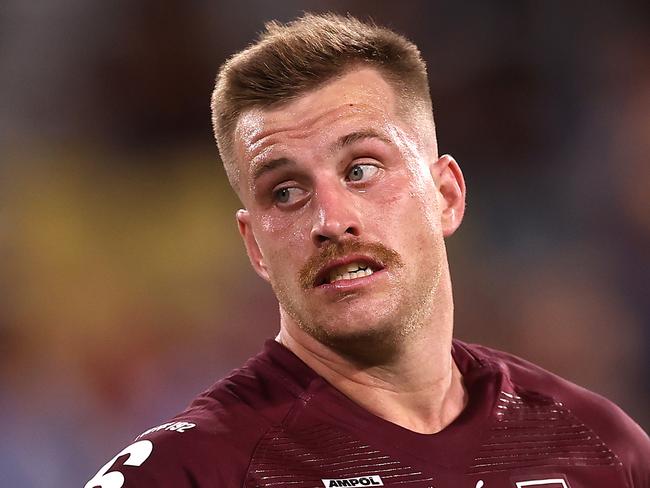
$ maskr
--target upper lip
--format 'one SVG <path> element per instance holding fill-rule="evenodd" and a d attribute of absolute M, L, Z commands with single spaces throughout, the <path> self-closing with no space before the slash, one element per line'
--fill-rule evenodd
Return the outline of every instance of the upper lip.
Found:
<path fill-rule="evenodd" d="M 329 282 L 329 276 L 331 271 L 335 268 L 356 262 L 368 265 L 373 271 L 377 271 L 383 269 L 384 265 L 375 258 L 362 254 L 352 254 L 354 255 L 349 255 L 329 261 L 328 263 L 319 270 L 314 281 L 314 286 L 319 286 Z"/>

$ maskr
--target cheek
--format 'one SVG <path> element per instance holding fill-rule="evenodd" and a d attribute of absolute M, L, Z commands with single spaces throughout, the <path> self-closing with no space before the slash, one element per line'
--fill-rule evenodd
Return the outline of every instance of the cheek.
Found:
<path fill-rule="evenodd" d="M 388 229 L 392 226 L 401 229 L 408 228 L 410 233 L 417 233 L 427 229 L 422 229 L 423 226 L 430 229 L 439 227 L 439 218 L 435 217 L 439 214 L 439 205 L 437 199 L 437 190 L 431 178 L 417 172 L 409 171 L 400 176 L 386 183 L 376 197 L 379 221 Z"/>
<path fill-rule="evenodd" d="M 300 259 L 304 260 L 304 243 L 308 242 L 309 234 L 304 225 L 299 225 L 295 219 L 290 219 L 285 216 L 268 214 L 261 217 L 258 222 L 256 235 L 260 249 L 270 273 L 276 277 L 298 266 Z"/>
<path fill-rule="evenodd" d="M 280 212 L 276 212 L 263 215 L 259 219 L 259 229 L 266 240 L 284 245 L 289 241 L 294 243 L 304 238 L 304 236 L 309 234 L 305 229 L 305 217 L 304 212 L 293 213 L 289 215 Z"/>
<path fill-rule="evenodd" d="M 427 168 L 420 165 L 414 165 L 412 169 L 412 176 L 409 187 L 409 194 L 418 210 L 418 217 L 421 222 L 421 225 L 425 225 L 429 228 L 435 231 L 440 230 L 440 205 L 438 199 L 438 190 Z"/>

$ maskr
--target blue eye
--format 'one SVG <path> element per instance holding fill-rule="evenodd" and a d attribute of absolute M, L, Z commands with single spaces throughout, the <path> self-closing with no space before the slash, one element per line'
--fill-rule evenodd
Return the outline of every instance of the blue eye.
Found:
<path fill-rule="evenodd" d="M 281 205 L 291 205 L 299 201 L 305 196 L 306 192 L 302 189 L 298 187 L 282 187 L 273 191 L 272 197 L 274 202 Z"/>
<path fill-rule="evenodd" d="M 364 181 L 371 177 L 375 175 L 379 169 L 377 166 L 369 164 L 357 164 L 352 167 L 348 173 L 347 178 L 351 181 L 357 182 Z"/>
<path fill-rule="evenodd" d="M 290 188 L 282 188 L 280 189 L 275 191 L 274 193 L 274 197 L 277 202 L 281 203 L 285 203 L 289 201 L 291 195 L 290 194 Z"/>

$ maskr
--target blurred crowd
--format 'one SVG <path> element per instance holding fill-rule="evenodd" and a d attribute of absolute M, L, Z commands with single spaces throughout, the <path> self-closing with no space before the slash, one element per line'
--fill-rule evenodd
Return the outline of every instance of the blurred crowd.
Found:
<path fill-rule="evenodd" d="M 278 330 L 277 306 L 269 288 L 250 269 L 233 220 L 238 203 L 228 186 L 210 131 L 209 100 L 216 70 L 227 56 L 249 44 L 268 19 L 290 20 L 305 10 L 348 12 L 386 24 L 414 40 L 427 60 L 441 152 L 456 156 L 468 182 L 468 207 L 464 224 L 448 242 L 456 305 L 456 336 L 514 352 L 616 401 L 647 430 L 650 426 L 650 158 L 650 4 L 646 2 L 492 2 L 250 1 L 86 2 L 79 0 L 36 2 L 4 1 L 0 11 L 0 413 L 4 422 L 0 444 L 0 485 L 15 487 L 80 486 L 137 434 L 168 419 L 198 393 L 258 350 Z"/>

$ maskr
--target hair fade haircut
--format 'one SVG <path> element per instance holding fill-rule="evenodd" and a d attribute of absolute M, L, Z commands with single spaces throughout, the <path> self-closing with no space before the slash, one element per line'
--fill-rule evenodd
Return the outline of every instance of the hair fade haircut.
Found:
<path fill-rule="evenodd" d="M 284 24 L 273 21 L 268 23 L 256 42 L 227 60 L 220 68 L 211 102 L 213 129 L 221 157 L 232 187 L 239 193 L 239 172 L 234 156 L 234 132 L 239 116 L 248 109 L 276 107 L 291 101 L 355 67 L 368 66 L 378 69 L 404 102 L 401 106 L 407 112 L 416 107 L 432 114 L 426 66 L 417 47 L 404 37 L 384 27 L 361 21 L 349 15 L 346 17 L 330 13 L 318 15 L 307 13 L 294 21 Z"/>

